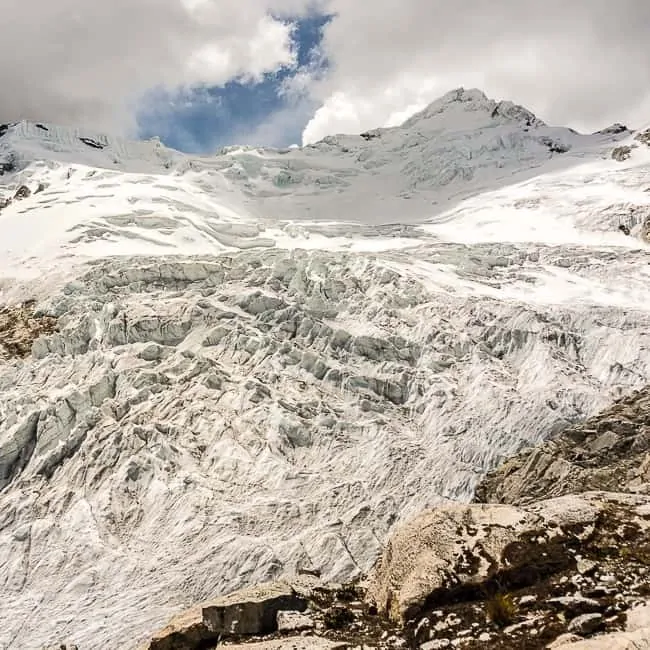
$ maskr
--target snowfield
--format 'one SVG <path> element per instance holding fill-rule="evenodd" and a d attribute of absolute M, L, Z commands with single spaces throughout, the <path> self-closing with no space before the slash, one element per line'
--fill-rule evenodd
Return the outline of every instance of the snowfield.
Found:
<path fill-rule="evenodd" d="M 505 457 L 606 406 L 615 397 L 645 384 L 650 370 L 650 247 L 642 237 L 650 214 L 650 150 L 619 126 L 591 136 L 545 125 L 529 112 L 509 102 L 493 102 L 478 91 L 458 89 L 399 126 L 355 136 L 336 136 L 302 149 L 272 150 L 231 147 L 211 157 L 189 157 L 154 142 L 131 143 L 45 124 L 0 125 L 0 200 L 26 184 L 32 194 L 0 209 L 0 303 L 36 299 L 38 312 L 60 317 L 60 332 L 36 340 L 31 358 L 0 363 L 0 649 L 27 649 L 72 642 L 84 649 L 134 648 L 174 613 L 202 599 L 303 568 L 318 567 L 326 579 L 345 579 L 369 570 L 394 524 L 443 499 L 468 500 L 481 476 Z M 613 148 L 628 145 L 632 151 L 622 163 L 611 158 Z"/>

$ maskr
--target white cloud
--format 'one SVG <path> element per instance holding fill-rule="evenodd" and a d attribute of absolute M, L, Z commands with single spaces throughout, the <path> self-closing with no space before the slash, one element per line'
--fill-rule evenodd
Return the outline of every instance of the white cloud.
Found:
<path fill-rule="evenodd" d="M 335 15 L 325 29 L 322 51 L 332 66 L 325 77 L 315 67 L 302 71 L 281 90 L 288 96 L 306 97 L 318 107 L 303 133 L 307 142 L 337 131 L 357 132 L 371 127 L 395 124 L 456 86 L 479 87 L 494 98 L 507 98 L 527 106 L 548 122 L 592 130 L 617 120 L 635 124 L 650 122 L 650 51 L 647 45 L 650 5 L 647 0 L 491 0 L 375 0 L 371 3 L 354 0 L 95 0 L 9 0 L 0 48 L 0 121 L 27 119 L 84 125 L 107 131 L 125 131 L 134 126 L 137 103 L 150 88 L 182 89 L 205 85 L 221 85 L 233 79 L 257 80 L 264 74 L 295 63 L 291 25 L 277 16 L 295 16 L 319 9 Z M 284 120 L 270 116 L 269 127 Z"/>
<path fill-rule="evenodd" d="M 124 131 L 134 126 L 136 101 L 149 89 L 160 86 L 170 89 L 199 85 L 220 85 L 235 78 L 257 80 L 265 73 L 293 63 L 292 25 L 270 16 L 304 12 L 310 3 L 306 0 L 163 0 L 23 0 L 19 2 L 13 0 L 5 12 L 7 21 L 0 44 L 0 121 L 27 119 L 84 125 L 111 131 Z"/>
<path fill-rule="evenodd" d="M 646 0 L 548 0 L 542 3 L 532 0 L 455 0 L 376 0 L 371 5 L 353 0 L 330 0 L 327 8 L 338 15 L 326 28 L 322 48 L 331 61 L 333 70 L 326 80 L 313 85 L 312 91 L 322 105 L 304 130 L 304 142 L 311 142 L 336 131 L 358 132 L 370 127 L 394 124 L 456 86 L 478 87 L 497 99 L 509 99 L 527 106 L 547 121 L 591 130 L 615 121 L 631 121 L 633 125 L 650 121 L 647 109 L 650 98 L 650 51 L 647 45 L 650 5 Z"/>

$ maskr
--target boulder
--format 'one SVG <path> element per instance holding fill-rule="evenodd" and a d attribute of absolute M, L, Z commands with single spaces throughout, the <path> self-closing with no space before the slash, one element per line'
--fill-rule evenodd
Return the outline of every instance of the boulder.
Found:
<path fill-rule="evenodd" d="M 289 584 L 279 582 L 263 584 L 228 595 L 203 606 L 203 621 L 210 630 L 217 635 L 243 635 L 266 634 L 277 630 L 277 613 L 282 610 L 294 610 L 303 611 L 307 604 L 305 600 L 297 594 Z"/>
<path fill-rule="evenodd" d="M 581 635 L 591 634 L 603 628 L 604 626 L 604 620 L 602 614 L 597 613 L 581 614 L 569 622 L 568 629 L 569 633 L 573 633 Z"/>
<path fill-rule="evenodd" d="M 208 641 L 230 636 L 269 634 L 278 630 L 277 615 L 282 610 L 303 611 L 306 607 L 306 600 L 298 595 L 289 584 L 281 582 L 262 584 L 227 595 L 194 607 L 175 618 L 164 628 L 153 637 L 143 650 L 191 650 L 201 647 Z"/>
<path fill-rule="evenodd" d="M 25 185 L 21 185 L 17 190 L 14 195 L 14 199 L 17 200 L 23 199 L 28 197 L 31 196 L 31 190 Z"/>
<path fill-rule="evenodd" d="M 393 621 L 404 624 L 425 610 L 449 603 L 481 599 L 505 589 L 516 589 L 532 585 L 558 572 L 576 568 L 575 548 L 589 549 L 588 544 L 599 545 L 600 535 L 621 545 L 625 540 L 612 538 L 612 531 L 629 521 L 625 534 L 634 535 L 645 526 L 643 519 L 650 498 L 639 495 L 593 492 L 546 500 L 522 508 L 497 504 L 449 505 L 426 511 L 397 530 L 389 541 L 380 559 L 369 577 L 367 598 Z M 582 599 L 581 606 L 592 605 L 591 601 Z"/>
<path fill-rule="evenodd" d="M 215 638 L 211 631 L 204 624 L 201 605 L 199 605 L 178 615 L 171 620 L 168 625 L 155 634 L 148 643 L 141 647 L 140 650 L 193 650 L 201 646 L 203 642 L 211 640 Z"/>

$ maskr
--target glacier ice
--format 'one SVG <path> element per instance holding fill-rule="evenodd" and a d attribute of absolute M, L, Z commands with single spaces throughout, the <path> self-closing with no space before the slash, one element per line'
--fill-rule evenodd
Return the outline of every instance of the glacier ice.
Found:
<path fill-rule="evenodd" d="M 632 136 L 621 130 L 585 136 L 547 126 L 521 107 L 492 101 L 476 91 L 455 91 L 399 128 L 375 130 L 371 136 L 335 136 L 307 148 L 280 151 L 235 147 L 198 159 L 165 149 L 159 142 L 131 143 L 74 130 L 22 123 L 0 135 L 0 160 L 12 154 L 16 167 L 1 178 L 0 193 L 43 183 L 45 189 L 0 210 L 0 298 L 9 304 L 33 297 L 40 313 L 59 318 L 59 330 L 35 340 L 31 358 L 0 361 L 0 646 L 19 649 L 69 641 L 84 648 L 131 647 L 179 610 L 199 600 L 307 566 L 320 568 L 327 579 L 347 579 L 369 569 L 393 525 L 442 500 L 467 500 L 481 476 L 505 457 L 606 406 L 613 398 L 646 383 L 650 365 L 650 269 L 647 243 L 617 230 L 624 218 L 637 230 L 647 216 L 650 151 L 638 146 L 623 163 L 610 159 L 611 148 Z"/>

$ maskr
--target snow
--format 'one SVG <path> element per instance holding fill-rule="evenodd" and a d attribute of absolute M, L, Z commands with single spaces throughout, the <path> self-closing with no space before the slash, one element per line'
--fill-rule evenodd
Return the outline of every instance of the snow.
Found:
<path fill-rule="evenodd" d="M 585 135 L 545 125 L 522 107 L 471 91 L 453 91 L 399 127 L 332 137 L 308 147 L 279 150 L 233 147 L 205 157 L 187 157 L 154 141 L 135 143 L 51 125 L 19 123 L 0 136 L 0 162 L 14 165 L 0 180 L 0 199 L 26 184 L 34 193 L 0 210 L 0 302 L 36 298 L 38 309 L 61 317 L 61 332 L 35 342 L 32 358 L 0 365 L 0 647 L 14 649 L 73 642 L 84 648 L 133 647 L 180 609 L 204 599 L 308 565 L 320 568 L 326 578 L 345 579 L 370 569 L 393 525 L 437 502 L 468 499 L 482 474 L 522 446 L 536 443 L 565 423 L 590 415 L 619 395 L 644 384 L 650 370 L 650 257 L 641 232 L 650 212 L 650 149 L 638 144 L 624 163 L 610 159 L 613 147 L 636 142 L 631 132 Z"/>

